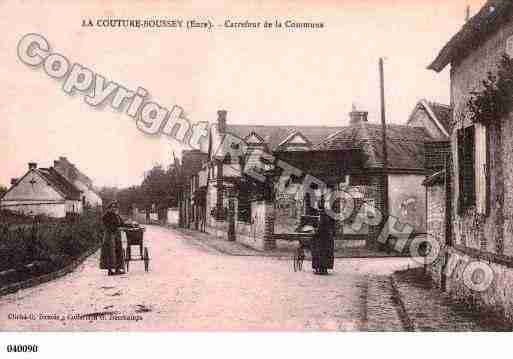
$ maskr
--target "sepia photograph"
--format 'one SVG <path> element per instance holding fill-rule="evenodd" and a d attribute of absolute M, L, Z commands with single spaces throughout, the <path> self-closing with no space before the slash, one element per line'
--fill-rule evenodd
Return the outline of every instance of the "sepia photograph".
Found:
<path fill-rule="evenodd" d="M 50 333 L 64 343 L 67 333 L 87 333 L 108 339 L 109 333 L 189 333 L 191 343 L 198 343 L 200 333 L 244 333 L 250 342 L 267 333 L 310 334 L 286 342 L 293 347 L 315 334 L 350 333 L 364 347 L 370 332 L 409 339 L 408 332 L 422 332 L 433 341 L 440 332 L 510 332 L 513 328 L 513 2 L 509 0 L 429 0 L 163 1 L 68 1 L 0 0 L 0 79 L 0 318 L 1 354 L 38 356 L 44 345 L 23 334 Z"/>

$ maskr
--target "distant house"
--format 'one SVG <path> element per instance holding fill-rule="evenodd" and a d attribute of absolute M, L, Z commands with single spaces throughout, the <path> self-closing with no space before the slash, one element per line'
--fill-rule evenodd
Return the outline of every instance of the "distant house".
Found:
<path fill-rule="evenodd" d="M 383 139 L 383 129 L 381 125 L 367 122 L 367 112 L 353 110 L 350 114 L 351 124 L 313 148 L 316 150 L 342 152 L 357 148 L 361 151 L 363 161 L 359 168 L 349 168 L 347 172 L 348 178 L 340 178 L 333 184 L 339 188 L 344 187 L 348 190 L 363 188 L 363 201 L 379 210 L 386 219 L 390 215 L 388 233 L 397 239 L 406 239 L 413 233 L 426 233 L 426 192 L 422 184 L 427 176 L 440 169 L 443 164 L 443 153 L 449 153 L 449 145 L 446 127 L 433 114 L 428 101 L 420 101 L 405 125 L 390 124 L 386 125 L 386 139 L 387 161 L 385 166 Z M 367 246 L 374 246 L 379 226 L 370 226 L 364 238 Z M 349 222 L 341 231 L 342 235 L 351 233 L 351 226 Z M 406 249 L 400 245 L 394 249 L 401 251 Z M 346 236 L 349 239 L 357 239 L 354 235 Z"/>
<path fill-rule="evenodd" d="M 472 113 L 468 105 L 469 99 L 478 91 L 482 89 L 489 72 L 496 73 L 500 59 L 513 48 L 513 2 L 504 0 L 489 0 L 445 45 L 429 68 L 438 72 L 450 65 L 452 117 L 452 131 L 450 135 L 453 162 L 447 168 L 445 175 L 441 173 L 425 183 L 431 193 L 430 200 L 433 205 L 433 223 L 443 213 L 442 223 L 433 225 L 429 233 L 440 241 L 443 255 L 433 264 L 432 275 L 441 288 L 456 298 L 476 303 L 513 321 L 513 225 L 513 117 L 511 113 L 489 122 Z"/>
<path fill-rule="evenodd" d="M 92 180 L 80 171 L 73 163 L 69 162 L 66 157 L 60 157 L 59 160 L 54 161 L 54 165 L 53 168 L 70 182 L 82 192 L 82 202 L 84 206 L 91 207 L 93 208 L 102 206 L 102 200 L 95 190 L 93 186 Z"/>
<path fill-rule="evenodd" d="M 206 185 L 206 179 L 200 177 L 204 172 L 201 171 L 203 165 L 207 158 L 207 154 L 203 153 L 198 150 L 191 150 L 189 151 L 183 151 L 182 156 L 182 177 L 185 181 L 184 187 L 179 195 L 179 226 L 199 230 L 205 231 L 206 221 L 205 205 L 203 192 Z M 204 181 L 205 185 L 200 186 Z"/>
<path fill-rule="evenodd" d="M 29 163 L 27 172 L 19 179 L 11 179 L 11 186 L 8 190 L 2 197 L 0 201 L 0 208 L 28 215 L 45 215 L 50 217 L 61 218 L 67 215 L 80 214 L 82 211 L 82 192 L 74 185 L 53 168 L 37 168 L 37 163 Z"/>
<path fill-rule="evenodd" d="M 367 112 L 354 109 L 350 114 L 350 125 L 342 127 L 230 125 L 226 123 L 226 111 L 219 111 L 217 126 L 213 126 L 210 134 L 208 155 L 199 151 L 183 153 L 183 167 L 188 170 L 188 185 L 181 202 L 181 226 L 220 233 L 227 233 L 230 240 L 236 239 L 257 248 L 273 248 L 276 238 L 285 237 L 296 229 L 302 215 L 314 213 L 319 205 L 319 197 L 311 196 L 312 191 L 321 191 L 312 184 L 310 190 L 302 187 L 306 175 L 313 176 L 326 184 L 328 188 L 344 189 L 352 192 L 360 207 L 365 203 L 384 211 L 385 193 L 385 175 L 388 180 L 390 192 L 389 204 L 390 212 L 396 216 L 402 224 L 409 224 L 414 232 L 426 233 L 426 214 L 425 189 L 421 184 L 427 176 L 440 169 L 443 163 L 438 154 L 441 150 L 448 152 L 448 138 L 442 125 L 438 133 L 431 134 L 425 127 L 438 128 L 437 118 L 427 116 L 423 125 L 418 111 L 412 114 L 409 125 L 387 125 L 388 168 L 383 170 L 383 147 L 381 126 L 367 122 Z M 337 238 L 352 246 L 371 245 L 377 234 L 377 229 L 366 226 L 355 232 L 347 225 L 339 224 Z M 291 178 L 286 184 L 280 183 L 280 173 L 273 170 L 280 160 L 301 171 L 299 176 Z M 247 175 L 247 170 L 253 168 L 266 168 L 260 182 Z M 231 150 L 243 146 L 245 151 L 244 155 L 233 158 Z M 272 157 L 269 163 L 262 165 L 262 157 Z M 222 144 L 226 147 L 221 151 Z"/>
<path fill-rule="evenodd" d="M 432 102 L 422 99 L 417 103 L 408 120 L 406 125 L 416 127 L 423 127 L 429 135 L 435 140 L 441 141 L 446 140 L 448 141 L 452 132 L 452 109 L 450 106 L 434 102 Z"/>
<path fill-rule="evenodd" d="M 450 160 L 451 147 L 450 146 L 450 137 L 453 129 L 452 118 L 452 107 L 423 99 L 417 103 L 406 124 L 410 126 L 423 128 L 429 135 L 432 139 L 425 142 L 425 149 L 427 176 L 445 168 L 446 163 Z"/>

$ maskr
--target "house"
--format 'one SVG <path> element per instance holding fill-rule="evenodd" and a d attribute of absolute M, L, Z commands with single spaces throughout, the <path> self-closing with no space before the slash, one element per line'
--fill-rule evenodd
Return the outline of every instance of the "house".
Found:
<path fill-rule="evenodd" d="M 510 320 L 513 318 L 513 122 L 511 113 L 490 118 L 485 117 L 486 112 L 474 111 L 469 105 L 469 100 L 476 97 L 483 88 L 483 81 L 488 78 L 488 71 L 497 74 L 499 60 L 506 54 L 510 55 L 513 42 L 513 3 L 509 1 L 490 0 L 453 36 L 428 67 L 438 73 L 450 64 L 451 105 L 453 109 L 451 137 L 452 163 L 446 168 L 446 174 L 425 184 L 430 188 L 439 188 L 443 180 L 444 191 L 432 190 L 431 202 L 440 204 L 431 206 L 439 213 L 444 213 L 444 228 L 431 231 L 430 235 L 435 236 L 441 245 L 441 255 L 433 264 L 431 270 L 432 275 L 441 288 L 455 298 L 475 303 Z M 445 195 L 448 201 L 441 201 Z"/>
<path fill-rule="evenodd" d="M 234 240 L 236 231 L 238 239 L 258 248 L 273 246 L 271 237 L 274 233 L 274 202 L 264 197 L 271 190 L 269 184 L 255 180 L 244 174 L 244 169 L 257 164 L 252 163 L 258 154 L 271 153 L 287 151 L 301 154 L 310 150 L 328 136 L 338 131 L 342 127 L 310 126 L 281 126 L 235 125 L 227 124 L 225 111 L 219 111 L 216 125 L 211 127 L 209 138 L 208 153 L 204 154 L 198 151 L 184 151 L 182 158 L 183 167 L 187 172 L 188 183 L 185 188 L 180 206 L 180 226 L 196 228 L 215 233 L 229 233 L 228 237 Z M 231 147 L 228 152 L 241 154 L 232 156 L 220 150 L 228 141 Z M 234 219 L 228 221 L 230 215 Z M 290 209 L 283 208 L 290 213 Z"/>
<path fill-rule="evenodd" d="M 380 248 L 376 242 L 380 233 L 386 237 L 390 236 L 394 239 L 393 248 L 401 252 L 407 250 L 404 246 L 412 234 L 422 234 L 426 232 L 426 191 L 422 184 L 426 177 L 440 169 L 444 162 L 444 153 L 449 153 L 449 147 L 445 114 L 451 110 L 446 106 L 436 105 L 437 110 L 443 108 L 444 117 L 433 110 L 434 104 L 421 99 L 405 125 L 390 124 L 386 125 L 386 165 L 383 142 L 383 126 L 368 122 L 366 112 L 353 110 L 350 114 L 351 124 L 313 148 L 314 150 L 335 151 L 335 152 L 346 151 L 351 148 L 359 148 L 362 152 L 364 160 L 360 168 L 350 168 L 346 182 L 346 190 L 364 188 L 363 202 L 380 211 L 384 220 L 388 220 L 385 231 L 381 232 L 383 223 L 367 228 L 366 232 L 352 233 L 350 222 L 343 225 L 343 238 L 352 239 L 360 238 L 360 244 Z"/>
<path fill-rule="evenodd" d="M 187 165 L 182 166 L 181 175 L 184 181 L 184 185 L 179 195 L 179 218 L 178 222 L 179 226 L 199 230 L 205 231 L 206 221 L 206 211 L 203 192 L 205 185 L 199 187 L 200 179 L 200 175 L 202 167 L 208 156 L 199 150 L 184 150 L 182 153 L 182 163 Z M 202 183 L 207 181 L 202 179 Z"/>
<path fill-rule="evenodd" d="M 95 190 L 93 184 L 92 180 L 80 171 L 73 163 L 69 162 L 66 157 L 60 157 L 59 160 L 55 160 L 53 168 L 70 182 L 77 188 L 82 192 L 82 202 L 84 206 L 92 208 L 98 207 L 102 207 L 102 200 Z"/>
<path fill-rule="evenodd" d="M 2 197 L 0 203 L 0 208 L 28 215 L 44 215 L 57 218 L 62 218 L 68 215 L 80 214 L 82 211 L 82 192 L 57 171 L 53 168 L 38 168 L 36 163 L 32 162 L 28 164 L 28 170 L 24 176 L 19 179 L 11 179 L 11 186 L 8 190 Z"/>
<path fill-rule="evenodd" d="M 191 169 L 189 181 L 181 205 L 181 226 L 198 228 L 215 233 L 227 233 L 228 238 L 262 249 L 275 247 L 276 239 L 285 238 L 294 232 L 302 215 L 315 213 L 324 190 L 343 189 L 352 193 L 360 210 L 364 203 L 385 212 L 385 187 L 387 179 L 390 193 L 388 205 L 399 221 L 390 224 L 392 234 L 402 224 L 410 224 L 411 232 L 426 233 L 425 189 L 422 184 L 426 177 L 440 168 L 442 162 L 436 155 L 443 149 L 448 152 L 447 119 L 439 114 L 433 116 L 433 107 L 429 105 L 430 114 L 421 121 L 420 109 L 411 114 L 411 125 L 387 125 L 388 167 L 383 169 L 382 126 L 367 122 L 367 112 L 352 109 L 348 126 L 335 127 L 311 126 L 265 126 L 229 125 L 226 121 L 226 111 L 219 111 L 217 126 L 212 126 L 209 141 L 209 151 L 206 155 L 196 150 L 196 160 L 187 160 L 184 152 L 183 167 Z M 349 224 L 338 223 L 337 236 L 343 245 L 352 246 L 373 245 L 380 231 L 378 225 L 372 226 L 365 225 L 355 231 L 349 220 Z M 284 179 L 283 172 L 286 165 L 298 173 Z M 324 189 L 314 183 L 303 184 L 308 177 L 326 185 Z M 439 130 L 431 135 L 425 126 Z"/>

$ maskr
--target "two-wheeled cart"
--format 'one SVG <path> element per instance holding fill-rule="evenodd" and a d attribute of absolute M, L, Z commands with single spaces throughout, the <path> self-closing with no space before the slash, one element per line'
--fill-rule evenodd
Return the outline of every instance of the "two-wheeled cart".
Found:
<path fill-rule="evenodd" d="M 301 271 L 303 262 L 305 258 L 305 250 L 311 251 L 312 267 L 316 274 L 328 274 L 328 270 L 334 268 L 334 238 L 335 222 L 323 210 L 318 216 L 306 215 L 301 217 L 300 225 L 296 230 L 295 236 L 299 243 L 298 247 L 295 252 L 292 259 L 294 271 Z"/>
<path fill-rule="evenodd" d="M 317 229 L 318 223 L 318 216 L 301 215 L 300 225 L 296 229 L 294 235 L 289 237 L 298 242 L 298 247 L 295 251 L 292 258 L 294 272 L 301 271 L 303 267 L 303 263 L 306 257 L 305 251 L 311 251 L 312 240 Z"/>
<path fill-rule="evenodd" d="M 147 273 L 149 270 L 149 263 L 150 259 L 149 254 L 148 247 L 144 246 L 144 236 L 145 228 L 136 224 L 120 229 L 125 232 L 126 236 L 126 247 L 124 251 L 125 263 L 126 271 L 129 272 L 129 265 L 131 261 L 143 261 L 145 270 Z M 137 246 L 139 249 L 139 255 L 134 255 L 131 250 L 132 246 Z"/>

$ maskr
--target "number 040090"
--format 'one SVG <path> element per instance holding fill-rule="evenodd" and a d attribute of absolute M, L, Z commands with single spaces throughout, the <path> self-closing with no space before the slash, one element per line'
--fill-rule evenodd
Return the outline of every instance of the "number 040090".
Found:
<path fill-rule="evenodd" d="M 17 352 L 24 353 L 37 352 L 38 350 L 38 346 L 36 345 L 21 345 L 17 344 L 19 345 L 7 345 L 7 352 Z"/>

